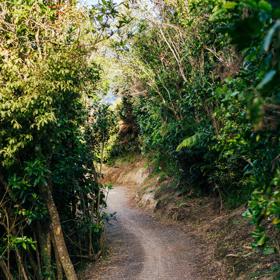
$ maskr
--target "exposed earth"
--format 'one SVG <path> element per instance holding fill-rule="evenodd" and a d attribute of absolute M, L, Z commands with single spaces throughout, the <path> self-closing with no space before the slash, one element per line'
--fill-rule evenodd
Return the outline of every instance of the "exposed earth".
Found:
<path fill-rule="evenodd" d="M 146 212 L 135 205 L 132 198 L 133 192 L 132 188 L 119 186 L 115 188 L 110 192 L 108 200 L 110 213 L 116 212 L 116 219 L 107 224 L 107 241 L 111 251 L 108 260 L 99 262 L 94 268 L 89 268 L 86 273 L 85 279 L 89 280 L 93 279 L 112 280 L 180 280 L 184 279 L 193 280 L 198 280 L 202 279 L 198 271 L 196 271 L 196 265 L 200 260 L 200 256 L 201 252 L 196 241 L 181 231 L 174 225 L 170 225 L 162 224 Z"/>
<path fill-rule="evenodd" d="M 221 212 L 221 205 L 217 199 L 209 197 L 199 198 L 183 196 L 177 193 L 169 179 L 162 181 L 160 176 L 151 176 L 151 170 L 144 160 L 138 158 L 132 162 L 121 162 L 112 167 L 105 167 L 103 183 L 113 184 L 114 188 L 110 192 L 108 198 L 108 213 L 116 213 L 106 226 L 105 243 L 108 250 L 96 263 L 90 265 L 80 276 L 81 280 L 200 280 L 278 280 L 280 276 L 278 272 L 278 258 L 261 254 L 253 250 L 250 245 L 252 228 L 242 216 L 245 208 L 242 206 L 232 211 L 224 209 Z"/>

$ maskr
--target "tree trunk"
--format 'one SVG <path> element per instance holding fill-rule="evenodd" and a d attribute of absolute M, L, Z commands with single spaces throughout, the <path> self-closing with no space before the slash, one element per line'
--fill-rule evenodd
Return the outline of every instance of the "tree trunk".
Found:
<path fill-rule="evenodd" d="M 6 280 L 12 280 L 13 278 L 13 277 L 8 268 L 6 264 L 3 260 L 0 260 L 0 267 L 3 272 L 4 276 L 5 274 Z"/>
<path fill-rule="evenodd" d="M 59 254 L 56 246 L 55 240 L 53 234 L 52 234 L 51 238 L 54 250 L 56 263 L 56 280 L 63 280 L 63 271 L 61 263 L 59 258 Z"/>
<path fill-rule="evenodd" d="M 38 265 L 34 259 L 32 254 L 28 254 L 28 258 L 30 262 L 33 272 L 33 274 L 36 280 L 41 280 L 42 278 L 41 272 L 39 268 L 38 270 Z"/>
<path fill-rule="evenodd" d="M 38 271 L 39 277 L 38 279 L 42 280 L 42 269 L 40 255 L 40 251 L 39 246 L 41 245 L 40 242 L 40 238 L 36 236 L 39 234 L 40 237 L 39 224 L 40 223 L 36 223 L 36 228 L 33 229 L 34 233 L 33 234 L 33 238 L 36 242 L 38 244 L 37 247 L 35 254 L 36 261 L 37 265 L 37 269 Z"/>
<path fill-rule="evenodd" d="M 47 200 L 47 206 L 51 221 L 51 230 L 54 237 L 55 244 L 58 254 L 60 262 L 61 263 L 67 280 L 78 280 L 74 267 L 69 256 L 68 250 L 66 246 L 64 238 L 60 221 L 59 214 L 55 205 L 51 191 L 49 187 L 46 187 L 45 192 L 46 190 Z"/>
<path fill-rule="evenodd" d="M 43 276 L 44 274 L 46 278 L 47 277 L 51 278 L 52 274 L 51 257 L 51 238 L 50 229 L 48 225 L 46 228 L 41 228 L 41 225 L 38 225 L 38 228 L 40 243 L 41 260 L 42 264 Z"/>
<path fill-rule="evenodd" d="M 24 280 L 29 280 L 25 269 L 21 255 L 17 248 L 15 249 L 17 260 L 18 266 L 22 277 L 23 277 Z"/>

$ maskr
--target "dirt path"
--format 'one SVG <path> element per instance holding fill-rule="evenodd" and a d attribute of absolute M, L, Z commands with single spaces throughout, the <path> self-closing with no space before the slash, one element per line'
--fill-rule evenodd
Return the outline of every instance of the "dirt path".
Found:
<path fill-rule="evenodd" d="M 111 191 L 108 201 L 110 213 L 117 212 L 117 219 L 110 222 L 107 226 L 107 237 L 109 245 L 111 249 L 111 255 L 107 261 L 102 261 L 93 268 L 89 268 L 84 279 L 89 280 L 178 280 L 184 279 L 193 280 L 198 280 L 202 279 L 196 269 L 196 264 L 200 262 L 200 252 L 198 244 L 190 237 L 189 237 L 174 226 L 164 225 L 157 221 L 151 216 L 135 206 L 131 201 L 132 189 L 121 187 L 117 187 Z"/>

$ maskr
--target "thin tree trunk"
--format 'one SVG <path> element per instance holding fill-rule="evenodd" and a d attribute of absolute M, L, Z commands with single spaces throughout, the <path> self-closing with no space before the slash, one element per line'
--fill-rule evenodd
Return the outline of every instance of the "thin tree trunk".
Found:
<path fill-rule="evenodd" d="M 88 254 L 90 257 L 93 256 L 94 253 L 92 241 L 92 229 L 90 229 L 89 232 L 89 240 L 88 238 L 89 242 L 89 245 Z"/>
<path fill-rule="evenodd" d="M 59 258 L 59 254 L 57 249 L 53 233 L 51 237 L 51 238 L 54 250 L 56 263 L 56 280 L 63 280 L 63 271 L 61 263 Z"/>
<path fill-rule="evenodd" d="M 35 239 L 38 245 L 39 243 L 39 245 L 37 248 L 35 253 L 36 257 L 37 267 L 38 273 L 40 276 L 39 280 L 40 279 L 42 279 L 42 270 L 40 256 L 40 247 L 39 247 L 41 245 L 39 239 L 38 241 L 38 237 L 37 237 L 35 232 L 39 233 L 40 235 L 39 227 L 39 223 L 38 226 L 35 230 L 34 228 L 34 241 Z"/>
<path fill-rule="evenodd" d="M 5 262 L 3 261 L 5 260 L 0 260 L 0 267 L 4 274 L 6 278 L 6 280 L 12 280 L 13 278 L 13 277 L 8 268 Z"/>
<path fill-rule="evenodd" d="M 55 245 L 57 249 L 59 257 L 60 263 L 61 263 L 67 280 L 78 280 L 75 270 L 70 258 L 67 247 L 66 246 L 63 234 L 58 211 L 54 202 L 53 197 L 51 191 L 49 187 L 46 187 L 45 192 L 46 190 L 47 200 L 47 206 L 51 221 L 51 227 L 52 233 L 54 236 Z"/>
<path fill-rule="evenodd" d="M 33 273 L 37 280 L 41 280 L 42 278 L 42 276 L 40 270 L 38 269 L 38 265 L 31 254 L 29 254 L 28 257 L 29 260 L 33 270 Z"/>
<path fill-rule="evenodd" d="M 52 276 L 51 257 L 51 238 L 49 225 L 47 228 L 41 228 L 41 225 L 38 225 L 39 236 L 40 240 L 40 247 L 42 266 L 43 274 L 48 277 L 50 277 Z"/>
<path fill-rule="evenodd" d="M 22 276 L 24 280 L 29 280 L 25 269 L 21 255 L 19 251 L 17 250 L 19 249 L 15 249 L 16 253 L 17 260 L 19 268 L 21 275 Z"/>
<path fill-rule="evenodd" d="M 103 163 L 104 151 L 105 144 L 104 141 L 102 141 L 101 146 L 101 152 L 100 167 L 100 174 L 102 174 L 102 167 Z M 100 218 L 99 215 L 99 209 L 101 201 L 101 191 L 99 187 L 98 191 L 97 200 L 97 207 L 96 212 L 97 210 L 98 223 Z"/>
<path fill-rule="evenodd" d="M 180 74 L 181 74 L 182 79 L 183 77 L 184 82 L 188 82 L 187 81 L 184 71 L 181 61 L 180 62 L 181 58 L 179 56 L 178 58 L 176 53 L 170 44 L 165 35 L 161 27 L 159 27 L 160 35 L 161 33 L 162 37 L 167 45 L 171 51 L 178 65 Z"/>
<path fill-rule="evenodd" d="M 102 172 L 103 161 L 104 153 L 104 148 L 105 144 L 103 140 L 101 144 L 100 159 L 100 175 Z"/>

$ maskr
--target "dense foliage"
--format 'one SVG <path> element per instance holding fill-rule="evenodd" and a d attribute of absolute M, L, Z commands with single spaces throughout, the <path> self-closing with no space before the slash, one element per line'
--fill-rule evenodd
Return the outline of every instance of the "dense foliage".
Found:
<path fill-rule="evenodd" d="M 150 157 L 159 169 L 172 176 L 176 176 L 181 182 L 180 187 L 182 191 L 189 192 L 190 187 L 200 194 L 216 194 L 219 198 L 222 206 L 236 207 L 248 201 L 248 209 L 245 214 L 256 225 L 254 246 L 262 248 L 266 245 L 269 235 L 272 247 L 277 245 L 277 232 L 280 222 L 279 177 L 279 32 L 280 29 L 278 1 L 252 0 L 227 1 L 219 0 L 198 0 L 182 1 L 162 1 L 154 5 L 155 11 L 148 16 L 138 17 L 134 24 L 132 37 L 122 49 L 124 69 L 128 63 L 135 73 L 127 72 L 127 82 L 131 84 L 130 94 L 134 96 L 133 105 L 140 132 L 139 138 L 142 152 Z M 273 252 L 271 247 L 267 252 Z"/>
<path fill-rule="evenodd" d="M 118 158 L 128 156 L 133 154 L 137 154 L 140 152 L 138 138 L 138 127 L 135 114 L 133 110 L 134 110 L 132 102 L 132 97 L 128 95 L 124 95 L 120 103 L 116 106 L 115 110 L 116 114 L 115 114 L 118 121 L 118 125 L 119 129 L 112 136 L 112 143 L 108 151 L 108 159 L 113 161 Z"/>
<path fill-rule="evenodd" d="M 0 279 L 77 279 L 72 260 L 77 264 L 83 259 L 92 260 L 99 249 L 99 241 L 102 229 L 102 215 L 99 210 L 104 198 L 98 179 L 106 156 L 113 158 L 139 150 L 152 161 L 158 170 L 176 178 L 181 192 L 199 195 L 213 195 L 219 198 L 220 206 L 234 207 L 247 203 L 247 211 L 243 214 L 255 224 L 254 246 L 272 254 L 277 249 L 280 221 L 279 115 L 280 111 L 279 84 L 280 9 L 278 1 L 258 0 L 198 0 L 132 1 L 131 6 L 103 0 L 87 14 L 63 1 L 8 0 L 0 2 L 0 237 Z M 114 110 L 102 100 L 101 91 L 122 93 L 123 101 Z M 101 81 L 105 71 L 115 71 L 112 80 Z M 104 39 L 111 43 L 97 46 Z M 104 65 L 98 66 L 97 61 L 103 61 Z M 98 170 L 94 168 L 94 162 L 98 164 Z M 141 10 L 144 2 L 148 5 Z"/>
<path fill-rule="evenodd" d="M 23 1 L 13 0 L 0 2 L 0 117 L 0 272 L 0 279 L 62 279 L 64 274 L 67 279 L 77 279 L 70 257 L 77 263 L 84 259 L 93 259 L 98 250 L 98 242 L 101 232 L 102 224 L 98 207 L 100 203 L 100 187 L 97 181 L 97 173 L 93 167 L 94 151 L 92 145 L 94 134 L 89 114 L 96 82 L 99 78 L 99 69 L 89 58 L 94 39 L 87 16 L 73 7 L 66 5 L 47 5 L 40 1 Z"/>

